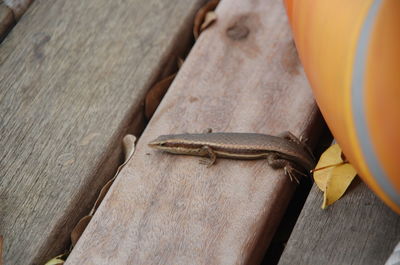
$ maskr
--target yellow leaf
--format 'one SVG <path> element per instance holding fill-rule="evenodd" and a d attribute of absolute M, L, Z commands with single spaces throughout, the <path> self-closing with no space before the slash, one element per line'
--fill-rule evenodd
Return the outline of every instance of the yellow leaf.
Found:
<path fill-rule="evenodd" d="M 321 191 L 325 191 L 328 178 L 327 176 L 329 176 L 334 167 L 331 167 L 331 165 L 335 165 L 343 161 L 341 158 L 341 152 L 342 152 L 338 144 L 334 144 L 329 147 L 321 156 L 316 166 L 317 171 L 316 169 L 313 174 L 314 180 L 317 185 L 320 189 Z M 325 168 L 326 169 L 319 170 L 317 170 L 321 168 Z"/>
<path fill-rule="evenodd" d="M 55 257 L 47 262 L 46 263 L 45 265 L 59 265 L 64 264 L 65 260 L 61 259 L 67 254 L 62 254 L 60 255 Z"/>
<path fill-rule="evenodd" d="M 330 205 L 342 197 L 356 175 L 357 174 L 355 170 L 347 161 L 343 161 L 343 157 L 342 152 L 339 145 L 335 144 L 330 147 L 322 154 L 320 159 L 313 174 L 315 181 L 317 185 L 324 193 L 324 200 L 322 206 L 323 209 Z"/>
<path fill-rule="evenodd" d="M 331 174 L 327 182 L 326 189 L 324 195 L 324 199 L 322 207 L 324 209 L 342 197 L 345 192 L 357 174 L 354 168 L 348 163 L 346 164 L 335 166 L 331 172 Z"/>
<path fill-rule="evenodd" d="M 59 265 L 64 264 L 64 261 L 60 259 L 55 258 L 53 259 L 52 259 L 45 264 L 46 265 Z"/>

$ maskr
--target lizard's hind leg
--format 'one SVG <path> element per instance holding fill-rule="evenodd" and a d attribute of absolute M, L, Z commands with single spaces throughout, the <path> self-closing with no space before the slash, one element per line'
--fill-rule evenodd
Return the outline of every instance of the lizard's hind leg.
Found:
<path fill-rule="evenodd" d="M 299 174 L 305 176 L 307 175 L 305 174 L 293 166 L 293 164 L 289 161 L 280 157 L 278 154 L 271 154 L 267 156 L 268 165 L 269 164 L 272 168 L 277 169 L 282 169 L 283 167 L 285 175 L 289 176 L 289 177 L 291 181 L 295 180 L 299 184 L 299 180 L 297 176 Z"/>

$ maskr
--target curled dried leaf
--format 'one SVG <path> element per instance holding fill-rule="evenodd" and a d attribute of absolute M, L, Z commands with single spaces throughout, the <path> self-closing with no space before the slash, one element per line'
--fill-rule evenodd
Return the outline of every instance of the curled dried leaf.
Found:
<path fill-rule="evenodd" d="M 128 134 L 124 136 L 122 143 L 123 143 L 123 147 L 124 157 L 125 159 L 123 164 L 122 165 L 122 166 L 126 164 L 129 161 L 133 154 L 135 150 L 135 146 L 136 138 L 134 135 Z"/>
<path fill-rule="evenodd" d="M 87 216 L 83 217 L 77 224 L 72 231 L 70 236 L 71 238 L 71 242 L 73 247 L 75 247 L 76 244 L 86 228 L 90 221 L 92 217 L 93 216 Z"/>
<path fill-rule="evenodd" d="M 122 168 L 122 167 L 126 165 L 134 154 L 136 148 L 136 144 L 135 143 L 137 139 L 134 135 L 128 134 L 126 135 L 125 135 L 122 142 L 123 142 L 123 148 L 125 160 L 122 165 L 118 168 L 117 173 L 117 175 Z"/>
<path fill-rule="evenodd" d="M 183 59 L 179 57 L 177 59 L 177 65 L 179 70 L 182 66 L 184 62 L 184 59 Z"/>
<path fill-rule="evenodd" d="M 211 11 L 207 12 L 203 22 L 200 28 L 200 31 L 202 31 L 209 27 L 211 25 L 217 20 L 217 16 L 215 12 L 214 11 Z"/>
<path fill-rule="evenodd" d="M 193 31 L 194 36 L 196 40 L 199 36 L 202 30 L 202 26 L 205 20 L 207 13 L 214 10 L 217 6 L 219 2 L 219 0 L 210 0 L 212 1 L 208 1 L 203 7 L 198 10 L 195 16 Z M 213 22 L 216 20 L 216 16 L 215 18 L 208 26 Z M 205 29 L 207 27 L 206 25 Z"/>
<path fill-rule="evenodd" d="M 116 178 L 124 166 L 128 163 L 130 159 L 133 155 L 135 150 L 135 143 L 137 138 L 134 135 L 128 134 L 123 138 L 122 144 L 123 142 L 123 150 L 125 159 L 123 163 L 119 166 L 113 178 L 108 181 L 102 188 L 97 199 L 96 200 L 92 209 L 89 215 L 93 215 L 109 190 L 113 182 Z"/>
<path fill-rule="evenodd" d="M 146 96 L 145 101 L 145 115 L 147 119 L 150 119 L 154 113 L 168 89 L 174 79 L 176 75 L 176 73 L 173 74 L 168 76 L 162 80 L 156 83 L 149 91 Z"/>
<path fill-rule="evenodd" d="M 90 214 L 93 215 L 99 206 L 102 201 L 109 190 L 112 184 L 116 177 L 115 175 L 114 177 L 107 182 L 102 188 L 99 194 L 91 211 Z"/>
<path fill-rule="evenodd" d="M 89 215 L 82 217 L 72 231 L 70 236 L 71 238 L 72 246 L 76 246 L 75 245 L 86 228 L 92 217 L 109 190 L 113 182 L 116 178 L 124 166 L 128 163 L 130 159 L 133 155 L 135 150 L 135 146 L 136 136 L 128 134 L 123 138 L 122 144 L 123 142 L 123 149 L 125 160 L 118 168 L 113 178 L 108 181 L 102 188 L 99 194 Z"/>
<path fill-rule="evenodd" d="M 111 186 L 113 182 L 121 170 L 128 162 L 133 155 L 135 150 L 135 146 L 136 138 L 134 135 L 128 134 L 123 138 L 123 150 L 125 159 L 123 163 L 118 168 L 116 173 L 113 178 L 108 181 L 103 187 L 100 192 L 98 197 L 90 214 L 93 215 L 104 198 Z"/>

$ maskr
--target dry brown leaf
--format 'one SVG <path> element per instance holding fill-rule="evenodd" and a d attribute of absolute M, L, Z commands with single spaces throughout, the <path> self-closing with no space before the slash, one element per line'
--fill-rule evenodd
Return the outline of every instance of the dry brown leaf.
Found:
<path fill-rule="evenodd" d="M 201 28 L 205 20 L 205 18 L 208 12 L 215 10 L 219 2 L 219 0 L 210 0 L 212 1 L 208 1 L 203 7 L 198 10 L 195 16 L 194 22 L 193 33 L 196 41 L 199 36 L 202 30 Z"/>
<path fill-rule="evenodd" d="M 338 144 L 334 144 L 325 151 L 321 156 L 319 161 L 313 174 L 315 182 L 320 189 L 324 192 L 324 200 L 322 206 L 323 209 L 340 199 L 347 189 L 356 175 L 357 174 L 355 170 L 348 162 L 343 160 L 344 157 L 340 148 Z"/>
<path fill-rule="evenodd" d="M 123 139 L 123 150 L 125 159 L 123 163 L 118 167 L 117 171 L 112 179 L 111 179 L 104 185 L 99 194 L 98 198 L 97 198 L 92 210 L 91 211 L 90 215 L 93 215 L 104 198 L 112 184 L 115 179 L 121 170 L 127 163 L 130 159 L 134 153 L 135 149 L 135 145 L 136 137 L 133 135 L 127 134 Z"/>
<path fill-rule="evenodd" d="M 114 177 L 107 182 L 102 188 L 100 192 L 90 213 L 92 216 L 94 213 L 97 209 L 102 201 L 109 190 L 112 184 L 116 177 L 115 175 Z"/>
<path fill-rule="evenodd" d="M 200 28 L 200 32 L 201 32 L 210 26 L 217 20 L 217 16 L 215 12 L 214 11 L 210 11 L 208 12 L 207 12 L 203 22 Z"/>
<path fill-rule="evenodd" d="M 117 170 L 117 171 L 113 178 L 108 181 L 103 187 L 100 192 L 98 197 L 96 200 L 92 210 L 91 209 L 90 215 L 93 215 L 104 198 L 112 184 L 115 179 L 121 170 L 126 164 L 130 159 L 134 153 L 135 149 L 136 136 L 128 134 L 123 138 L 123 148 L 124 156 L 125 160 L 124 160 L 123 164 L 121 164 Z"/>
<path fill-rule="evenodd" d="M 124 157 L 124 161 L 122 165 L 119 167 L 126 165 L 126 164 L 130 159 L 134 153 L 135 149 L 135 146 L 136 138 L 134 135 L 128 134 L 126 135 L 125 135 L 122 141 L 123 147 Z M 118 174 L 118 171 L 117 172 Z"/>
<path fill-rule="evenodd" d="M 70 236 L 72 245 L 74 247 L 89 223 L 92 217 L 93 216 L 87 216 L 83 217 L 77 224 L 72 231 Z"/>
<path fill-rule="evenodd" d="M 135 149 L 136 136 L 128 134 L 122 139 L 124 156 L 125 159 L 123 163 L 119 166 L 113 178 L 108 181 L 102 188 L 96 200 L 92 209 L 88 215 L 81 218 L 77 224 L 72 231 L 70 236 L 71 238 L 72 246 L 74 246 L 77 242 L 89 223 L 93 215 L 96 211 L 102 201 L 109 190 L 113 182 L 116 178 L 124 166 L 128 163 L 130 159 L 133 156 Z"/>
<path fill-rule="evenodd" d="M 179 57 L 177 59 L 177 65 L 179 70 L 182 66 L 184 62 L 184 59 L 183 59 Z"/>
<path fill-rule="evenodd" d="M 156 83 L 149 91 L 146 96 L 145 101 L 145 115 L 147 119 L 150 119 L 154 113 L 156 109 L 160 103 L 167 90 L 176 76 L 176 73 L 173 74 L 168 76 L 162 80 Z"/>

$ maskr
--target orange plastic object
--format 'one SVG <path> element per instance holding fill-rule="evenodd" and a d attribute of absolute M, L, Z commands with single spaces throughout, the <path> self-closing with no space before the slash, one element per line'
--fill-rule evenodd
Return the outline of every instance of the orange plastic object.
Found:
<path fill-rule="evenodd" d="M 400 162 L 397 156 L 400 149 L 400 0 L 317 0 L 284 0 L 300 58 L 312 87 L 319 107 L 335 138 L 343 150 L 346 156 L 362 178 L 368 185 L 387 205 L 400 214 Z"/>

